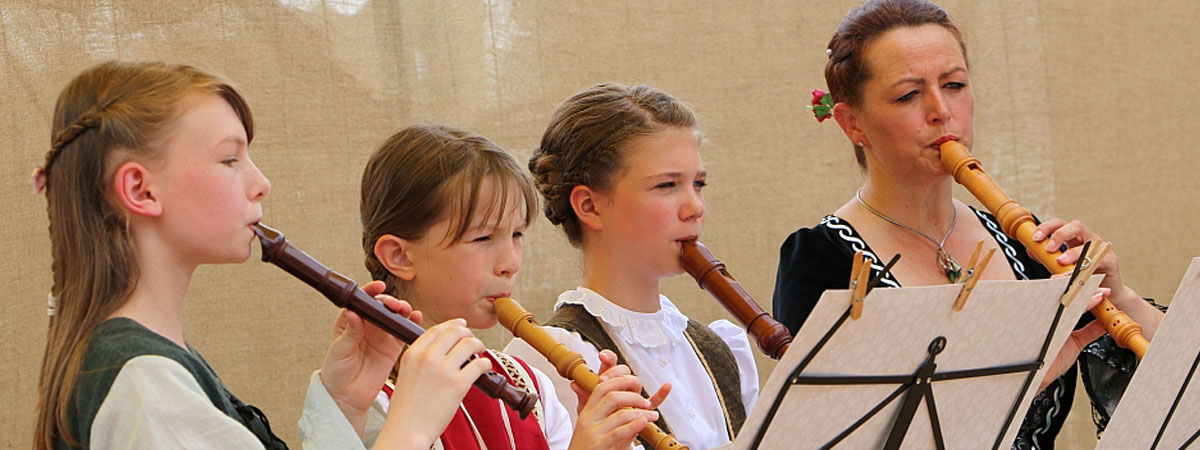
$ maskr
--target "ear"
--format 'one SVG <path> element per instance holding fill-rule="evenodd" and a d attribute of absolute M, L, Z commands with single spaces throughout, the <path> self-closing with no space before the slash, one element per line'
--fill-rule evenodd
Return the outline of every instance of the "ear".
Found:
<path fill-rule="evenodd" d="M 120 204 L 131 213 L 151 217 L 159 217 L 162 213 L 162 205 L 152 189 L 151 174 L 144 166 L 137 162 L 130 161 L 121 165 L 116 171 L 113 183 L 113 190 Z"/>
<path fill-rule="evenodd" d="M 857 110 L 852 106 L 843 102 L 838 102 L 833 109 L 833 116 L 847 137 L 856 145 L 861 142 L 865 146 L 869 146 L 870 142 L 865 133 L 860 126 L 858 114 Z"/>
<path fill-rule="evenodd" d="M 386 234 L 376 240 L 373 250 L 375 256 L 390 273 L 406 281 L 412 281 L 416 274 L 415 265 L 410 255 L 413 250 L 413 245 L 412 241 Z"/>
<path fill-rule="evenodd" d="M 587 186 L 581 185 L 577 185 L 572 190 L 570 194 L 570 202 L 572 207 L 582 226 L 592 231 L 602 231 L 602 222 L 597 207 L 600 200 L 596 191 Z"/>

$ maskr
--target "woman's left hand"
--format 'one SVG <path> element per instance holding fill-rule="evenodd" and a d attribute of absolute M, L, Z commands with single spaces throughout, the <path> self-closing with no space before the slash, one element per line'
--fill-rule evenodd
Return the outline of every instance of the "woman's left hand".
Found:
<path fill-rule="evenodd" d="M 1131 288 L 1125 285 L 1120 273 L 1118 258 L 1114 249 L 1099 261 L 1092 262 L 1099 265 L 1095 272 L 1106 276 L 1099 286 L 1112 290 L 1109 298 L 1115 307 L 1129 315 L 1132 320 L 1142 326 L 1143 334 L 1147 340 L 1151 340 L 1164 314 L 1145 300 Z M 1034 241 L 1042 243 L 1047 251 L 1056 252 L 1064 243 L 1069 248 L 1057 257 L 1057 263 L 1065 265 L 1075 264 L 1080 258 L 1083 244 L 1090 240 L 1096 245 L 1104 241 L 1100 236 L 1089 230 L 1087 226 L 1078 220 L 1067 222 L 1058 218 L 1052 218 L 1039 225 L 1033 236 Z"/>
<path fill-rule="evenodd" d="M 377 326 L 366 322 L 357 313 L 344 309 L 339 314 L 334 325 L 332 342 L 321 369 L 320 377 L 326 389 L 350 422 L 361 435 L 368 411 L 387 379 L 405 345 L 402 341 Z M 374 281 L 363 286 L 363 290 L 380 301 L 390 310 L 398 313 L 419 324 L 421 319 L 420 313 L 414 311 L 408 303 L 383 294 L 385 284 L 379 281 Z"/>

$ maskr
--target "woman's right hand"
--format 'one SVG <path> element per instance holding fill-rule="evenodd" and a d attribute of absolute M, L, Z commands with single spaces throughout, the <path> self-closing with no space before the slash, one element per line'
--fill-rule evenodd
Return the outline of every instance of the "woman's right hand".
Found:
<path fill-rule="evenodd" d="M 390 401 L 385 425 L 376 441 L 375 448 L 428 450 L 442 433 L 455 414 L 462 400 L 476 379 L 491 369 L 491 361 L 486 358 L 476 358 L 465 364 L 471 357 L 486 350 L 484 345 L 467 327 L 464 319 L 453 319 L 429 328 L 401 354 L 394 392 Z"/>
<path fill-rule="evenodd" d="M 608 350 L 602 350 L 599 355 L 601 361 L 600 382 L 592 392 L 586 392 L 576 383 L 570 384 L 579 400 L 578 418 L 569 448 L 573 450 L 592 449 L 628 449 L 641 430 L 649 423 L 658 420 L 657 408 L 670 392 L 670 384 L 664 384 L 649 400 L 641 396 L 642 384 L 626 365 L 616 365 L 616 355 Z"/>

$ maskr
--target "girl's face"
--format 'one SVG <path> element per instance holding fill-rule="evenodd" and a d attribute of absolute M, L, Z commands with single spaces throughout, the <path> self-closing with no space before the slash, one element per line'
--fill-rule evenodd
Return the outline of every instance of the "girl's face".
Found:
<path fill-rule="evenodd" d="M 599 244 L 609 249 L 611 254 L 626 261 L 629 268 L 658 278 L 680 274 L 683 270 L 679 258 L 682 241 L 697 239 L 702 231 L 705 209 L 705 202 L 702 192 L 707 176 L 699 155 L 699 138 L 692 128 L 668 127 L 659 131 L 630 140 L 623 150 L 624 166 L 610 189 L 596 194 L 595 207 L 602 223 L 602 229 L 596 235 Z"/>
<path fill-rule="evenodd" d="M 151 191 L 162 203 L 162 212 L 159 217 L 167 243 L 173 247 L 172 254 L 183 262 L 192 264 L 242 262 L 250 257 L 253 234 L 251 225 L 258 222 L 262 215 L 260 202 L 270 190 L 270 183 L 249 158 L 246 133 L 242 123 L 227 101 L 217 95 L 209 93 L 193 93 L 183 103 L 184 113 L 173 125 L 161 159 L 147 166 L 154 174 L 156 190 Z"/>
<path fill-rule="evenodd" d="M 496 298 L 510 296 L 521 264 L 523 250 L 522 237 L 526 228 L 524 199 L 517 189 L 510 189 L 498 221 L 494 211 L 490 220 L 485 220 L 485 211 L 500 207 L 495 177 L 488 175 L 481 184 L 479 195 L 480 203 L 465 234 L 456 242 L 444 242 L 453 225 L 459 221 L 459 217 L 446 217 L 434 224 L 421 239 L 412 241 L 409 257 L 415 274 L 409 284 L 408 294 L 429 323 L 436 323 L 454 318 L 465 318 L 468 327 L 479 329 L 492 328 L 497 322 L 494 304 Z"/>
<path fill-rule="evenodd" d="M 940 166 L 938 146 L 947 139 L 958 140 L 969 148 L 973 138 L 973 98 L 967 66 L 958 41 L 947 29 L 935 24 L 926 24 L 915 27 L 902 27 L 891 30 L 879 36 L 869 44 L 865 53 L 865 63 L 872 77 L 863 84 L 862 107 L 852 108 L 855 119 L 850 127 L 839 121 L 853 142 L 865 143 L 868 171 L 881 170 L 897 173 L 899 179 L 916 175 L 944 176 L 947 172 Z"/>

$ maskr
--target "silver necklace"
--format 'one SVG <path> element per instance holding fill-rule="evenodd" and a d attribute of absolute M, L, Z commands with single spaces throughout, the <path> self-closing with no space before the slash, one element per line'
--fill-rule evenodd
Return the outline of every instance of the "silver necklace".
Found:
<path fill-rule="evenodd" d="M 871 207 L 862 199 L 861 194 L 862 187 L 856 193 L 856 201 L 867 210 L 878 217 L 888 222 L 918 235 L 933 243 L 937 248 L 937 262 L 944 272 L 950 283 L 955 283 L 961 275 L 961 267 L 944 248 L 944 244 L 956 226 L 957 214 L 957 209 L 952 207 L 952 222 L 950 227 L 940 242 L 939 242 L 928 235 L 914 228 L 899 222 L 883 214 Z"/>

